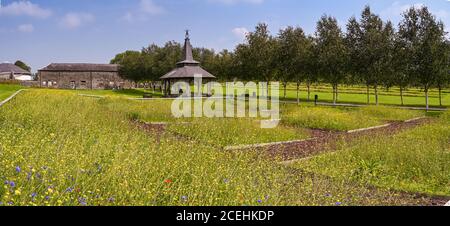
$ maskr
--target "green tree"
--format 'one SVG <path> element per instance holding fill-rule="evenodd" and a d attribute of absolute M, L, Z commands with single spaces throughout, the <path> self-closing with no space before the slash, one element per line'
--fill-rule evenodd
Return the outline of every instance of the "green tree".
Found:
<path fill-rule="evenodd" d="M 415 83 L 423 88 L 425 93 L 426 105 L 427 111 L 429 108 L 429 90 L 438 83 L 439 78 L 442 73 L 443 68 L 446 64 L 441 62 L 446 61 L 443 57 L 443 44 L 445 41 L 445 35 L 443 23 L 437 22 L 435 17 L 430 13 L 427 7 L 416 8 L 412 7 L 403 14 L 403 19 L 400 24 L 399 32 L 400 38 L 406 47 L 409 56 L 407 66 L 408 73 L 412 75 Z"/>
<path fill-rule="evenodd" d="M 144 80 L 145 76 L 145 75 L 144 61 L 140 51 L 127 51 L 126 52 L 118 54 L 111 62 L 113 64 L 119 64 L 120 66 L 119 73 L 122 78 L 132 81 L 137 82 Z"/>
<path fill-rule="evenodd" d="M 333 89 L 333 103 L 336 104 L 338 99 L 338 85 L 344 80 L 346 76 L 347 52 L 342 31 L 341 30 L 336 19 L 328 16 L 322 16 L 322 18 L 318 21 L 315 35 L 317 44 L 318 52 L 317 56 L 318 60 L 318 66 L 320 74 L 323 76 L 324 80 L 332 85 Z"/>
<path fill-rule="evenodd" d="M 246 68 L 245 71 L 248 75 L 247 78 L 251 78 L 252 80 L 269 82 L 273 81 L 275 73 L 274 67 L 275 69 L 274 50 L 275 42 L 274 38 L 270 34 L 267 24 L 261 23 L 256 26 L 256 27 L 254 32 L 250 32 L 247 36 L 246 51 L 247 51 L 243 57 L 243 64 Z M 269 89 L 267 89 L 266 91 L 268 96 Z"/>
<path fill-rule="evenodd" d="M 277 63 L 276 68 L 278 68 L 278 80 L 280 80 L 283 86 L 284 90 L 284 99 L 287 95 L 287 86 L 288 82 L 295 81 L 297 85 L 297 102 L 301 101 L 300 100 L 299 95 L 299 88 L 301 83 L 305 78 L 305 74 L 307 73 L 306 68 L 307 51 L 308 49 L 306 36 L 301 28 L 287 27 L 286 29 L 280 30 L 279 35 L 277 39 L 276 52 L 276 61 Z"/>
<path fill-rule="evenodd" d="M 378 92 L 378 87 L 382 84 L 389 86 L 390 84 L 390 80 L 387 76 L 390 72 L 392 60 L 391 53 L 395 32 L 390 22 L 385 24 L 378 15 L 373 14 L 369 6 L 366 6 L 361 15 L 361 19 L 359 23 L 355 18 L 351 18 L 347 25 L 347 30 L 346 43 L 349 50 L 349 55 L 351 59 L 350 70 L 354 75 L 359 77 L 357 80 L 363 81 L 367 87 L 367 102 L 370 103 L 370 86 L 374 86 L 376 103 L 378 105 L 379 101 Z"/>
<path fill-rule="evenodd" d="M 14 65 L 15 65 L 23 69 L 24 70 L 29 71 L 27 72 L 31 72 L 31 66 L 30 68 L 27 64 L 20 60 L 17 60 Z"/>

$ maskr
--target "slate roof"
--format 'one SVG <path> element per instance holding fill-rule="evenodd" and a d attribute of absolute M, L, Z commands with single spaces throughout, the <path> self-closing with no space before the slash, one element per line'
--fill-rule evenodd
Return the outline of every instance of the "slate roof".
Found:
<path fill-rule="evenodd" d="M 46 67 L 39 70 L 40 71 L 56 71 L 77 72 L 118 72 L 119 70 L 119 65 L 115 64 L 100 64 L 78 63 L 52 63 Z"/>
<path fill-rule="evenodd" d="M 196 76 L 203 78 L 215 79 L 216 77 L 199 66 L 201 64 L 193 59 L 192 46 L 190 40 L 188 31 L 186 31 L 186 35 L 185 42 L 183 50 L 183 60 L 177 63 L 176 68 L 170 72 L 159 78 L 163 80 L 174 79 L 192 79 Z"/>
<path fill-rule="evenodd" d="M 163 80 L 168 79 L 178 79 L 195 78 L 196 75 L 199 75 L 199 77 L 204 78 L 208 78 L 212 79 L 217 78 L 199 66 L 182 66 L 184 67 L 179 67 L 173 70 L 160 78 Z"/>
<path fill-rule="evenodd" d="M 13 72 L 13 74 L 18 74 L 31 75 L 31 73 L 13 64 L 9 63 L 0 63 L 0 73 L 9 73 Z"/>

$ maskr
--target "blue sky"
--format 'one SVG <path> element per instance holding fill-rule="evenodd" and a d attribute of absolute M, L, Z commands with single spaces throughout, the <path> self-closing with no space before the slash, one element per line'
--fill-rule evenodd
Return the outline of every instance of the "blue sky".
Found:
<path fill-rule="evenodd" d="M 22 60 L 30 64 L 34 71 L 53 62 L 76 62 L 107 63 L 117 53 L 127 50 L 138 50 L 151 43 L 161 44 L 170 40 L 182 42 L 185 29 L 191 29 L 193 46 L 202 46 L 219 50 L 226 48 L 232 50 L 237 43 L 242 42 L 245 33 L 252 30 L 258 22 L 266 22 L 274 35 L 279 29 L 290 25 L 303 27 L 307 33 L 313 33 L 317 21 L 323 13 L 335 16 L 343 27 L 350 16 L 358 16 L 365 5 L 369 4 L 375 12 L 397 24 L 402 11 L 412 5 L 427 5 L 436 16 L 442 20 L 450 32 L 450 0 L 280 0 L 20 0 L 1 0 L 0 17 L 0 62 Z"/>

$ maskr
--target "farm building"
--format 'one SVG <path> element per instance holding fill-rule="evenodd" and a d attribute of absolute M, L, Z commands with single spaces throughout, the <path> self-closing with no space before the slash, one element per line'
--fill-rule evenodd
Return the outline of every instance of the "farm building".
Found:
<path fill-rule="evenodd" d="M 122 79 L 119 75 L 119 66 L 114 64 L 98 64 L 76 63 L 53 63 L 38 71 L 38 75 L 40 86 L 41 87 L 64 89 L 118 89 L 131 88 L 131 82 Z"/>
<path fill-rule="evenodd" d="M 178 62 L 175 69 L 160 78 L 163 82 L 164 86 L 164 94 L 167 96 L 171 96 L 172 94 L 171 86 L 177 82 L 186 82 L 192 84 L 195 78 L 201 78 L 205 82 L 216 79 L 216 77 L 207 71 L 200 67 L 200 63 L 194 60 L 188 31 L 186 31 L 185 41 L 183 51 L 183 57 L 182 61 Z M 210 87 L 208 87 L 208 93 L 210 93 Z"/>
<path fill-rule="evenodd" d="M 0 63 L 0 80 L 22 80 L 20 81 L 28 80 L 32 80 L 31 72 L 25 70 L 13 64 L 9 63 Z"/>

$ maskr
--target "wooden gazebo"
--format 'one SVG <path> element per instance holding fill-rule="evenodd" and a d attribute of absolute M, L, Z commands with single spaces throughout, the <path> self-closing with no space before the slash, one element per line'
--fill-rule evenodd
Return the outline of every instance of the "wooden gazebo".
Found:
<path fill-rule="evenodd" d="M 183 51 L 183 57 L 182 61 L 178 62 L 175 69 L 160 78 L 163 82 L 163 91 L 165 96 L 172 96 L 171 90 L 171 86 L 177 82 L 185 82 L 189 84 L 192 84 L 196 78 L 202 78 L 202 82 L 209 82 L 216 79 L 216 77 L 199 66 L 201 64 L 193 59 L 192 47 L 190 42 L 189 33 L 187 30 L 185 40 Z"/>

